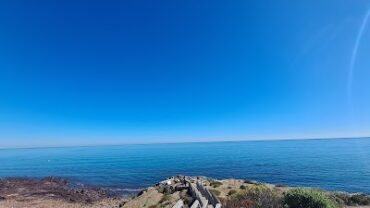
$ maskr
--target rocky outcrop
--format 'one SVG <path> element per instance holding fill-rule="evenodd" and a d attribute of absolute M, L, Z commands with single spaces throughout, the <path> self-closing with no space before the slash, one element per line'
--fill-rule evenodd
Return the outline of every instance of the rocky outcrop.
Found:
<path fill-rule="evenodd" d="M 176 176 L 168 179 L 169 180 L 162 181 L 159 185 L 168 195 L 176 191 L 181 191 L 186 189 L 188 194 L 193 198 L 193 203 L 189 206 L 192 208 L 221 208 L 221 203 L 217 196 L 210 192 L 207 188 L 202 185 L 206 180 L 205 178 L 201 177 L 177 176 Z M 182 208 L 186 206 L 184 204 L 181 198 L 174 206 L 174 208 Z"/>
<path fill-rule="evenodd" d="M 72 202 L 91 203 L 102 199 L 109 198 L 110 196 L 109 192 L 100 188 L 83 186 L 83 187 L 74 188 L 70 187 L 68 182 L 66 179 L 55 177 L 49 177 L 41 179 L 19 178 L 12 178 L 0 180 L 0 199 L 7 199 L 22 200 L 22 201 L 42 198 L 49 199 L 65 200 L 66 201 Z"/>

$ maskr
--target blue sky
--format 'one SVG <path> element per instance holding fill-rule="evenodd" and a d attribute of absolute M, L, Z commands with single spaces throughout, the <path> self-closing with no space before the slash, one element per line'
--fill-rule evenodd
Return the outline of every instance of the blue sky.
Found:
<path fill-rule="evenodd" d="M 308 138 L 370 136 L 370 24 L 366 21 L 370 0 L 280 1 L 141 1 L 11 1 L 3 0 L 0 5 L 0 146 L 38 146 L 168 142 Z"/>

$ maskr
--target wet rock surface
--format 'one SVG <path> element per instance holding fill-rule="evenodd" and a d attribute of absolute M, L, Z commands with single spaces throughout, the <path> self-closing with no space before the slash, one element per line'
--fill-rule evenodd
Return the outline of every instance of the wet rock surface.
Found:
<path fill-rule="evenodd" d="M 108 191 L 100 188 L 84 186 L 82 187 L 75 187 L 71 186 L 69 181 L 65 179 L 57 177 L 48 177 L 42 179 L 20 178 L 9 178 L 0 180 L 0 200 L 6 200 L 10 199 L 20 201 L 24 201 L 43 198 L 48 199 L 53 199 L 64 200 L 69 202 L 86 203 L 92 203 L 100 200 L 105 199 L 112 197 L 111 193 Z"/>

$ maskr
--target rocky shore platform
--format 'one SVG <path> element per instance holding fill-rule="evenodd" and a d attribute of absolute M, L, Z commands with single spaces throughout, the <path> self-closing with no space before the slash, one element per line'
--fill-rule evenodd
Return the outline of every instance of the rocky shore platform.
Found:
<path fill-rule="evenodd" d="M 64 208 L 93 207 L 91 208 L 100 207 L 121 208 L 126 201 L 123 197 L 115 196 L 108 190 L 96 187 L 82 186 L 74 187 L 68 180 L 58 177 L 48 177 L 43 179 L 23 178 L 12 178 L 0 179 L 0 208 L 40 208 L 59 207 Z"/>

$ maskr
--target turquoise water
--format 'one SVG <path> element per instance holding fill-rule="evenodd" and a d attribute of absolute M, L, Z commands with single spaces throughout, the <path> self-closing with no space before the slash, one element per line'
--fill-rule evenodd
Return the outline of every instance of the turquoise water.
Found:
<path fill-rule="evenodd" d="M 251 179 L 264 182 L 285 184 L 293 186 L 306 186 L 319 187 L 327 189 L 370 193 L 370 139 L 334 139 L 330 140 L 299 140 L 203 143 L 160 144 L 87 147 L 49 148 L 17 149 L 6 149 L 0 150 L 0 177 L 12 177 L 25 176 L 29 177 L 60 176 L 91 185 L 97 185 L 125 191 L 132 191 L 149 186 L 169 176 L 180 174 L 187 175 L 204 175 L 216 178 L 232 178 Z"/>

